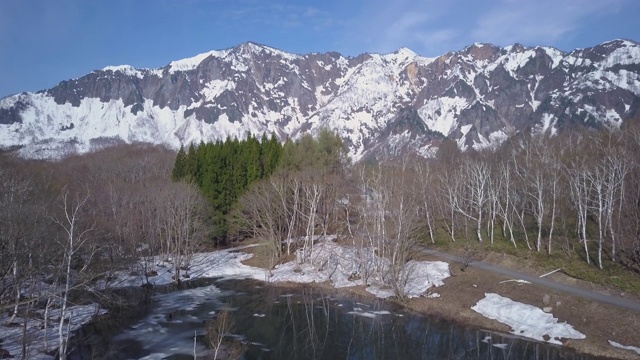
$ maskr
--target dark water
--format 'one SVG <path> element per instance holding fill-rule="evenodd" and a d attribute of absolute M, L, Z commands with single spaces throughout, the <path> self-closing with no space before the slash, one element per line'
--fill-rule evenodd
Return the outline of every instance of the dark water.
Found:
<path fill-rule="evenodd" d="M 585 359 L 589 358 L 550 345 L 527 341 L 516 337 L 469 329 L 437 319 L 413 315 L 382 301 L 374 301 L 344 296 L 309 288 L 296 290 L 267 287 L 260 283 L 250 281 L 226 280 L 207 286 L 154 297 L 155 304 L 150 312 L 113 340 L 111 359 L 194 359 L 194 335 L 196 340 L 195 354 L 206 355 L 205 339 L 205 321 L 215 318 L 224 309 L 229 311 L 235 323 L 230 336 L 245 347 L 243 359 L 499 359 Z"/>

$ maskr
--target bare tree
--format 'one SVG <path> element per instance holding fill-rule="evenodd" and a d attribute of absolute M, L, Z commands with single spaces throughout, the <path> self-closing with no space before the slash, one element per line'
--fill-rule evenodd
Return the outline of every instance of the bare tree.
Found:
<path fill-rule="evenodd" d="M 499 199 L 498 204 L 498 211 L 503 223 L 503 228 L 502 232 L 505 237 L 508 229 L 509 238 L 515 248 L 517 246 L 513 232 L 513 214 L 515 210 L 513 198 L 514 194 L 513 173 L 511 164 L 505 161 L 500 164 L 500 171 L 499 169 L 500 176 L 498 182 L 499 191 L 498 192 Z"/>
<path fill-rule="evenodd" d="M 439 183 L 440 189 L 447 201 L 446 202 L 448 209 L 450 223 L 448 224 L 445 220 L 444 224 L 448 229 L 452 242 L 456 242 L 456 218 L 457 210 L 460 206 L 463 181 L 464 180 L 457 176 L 457 169 L 449 169 L 447 168 L 439 174 Z"/>
<path fill-rule="evenodd" d="M 623 153 L 617 151 L 616 146 L 608 140 L 602 147 L 602 157 L 596 160 L 589 171 L 585 173 L 586 182 L 588 181 L 592 190 L 588 209 L 596 219 L 598 227 L 598 268 L 603 269 L 602 258 L 602 253 L 606 234 L 610 235 L 612 248 L 612 259 L 615 259 L 615 244 L 616 240 L 613 225 L 613 214 L 616 208 L 624 181 L 624 179 L 630 168 Z"/>
<path fill-rule="evenodd" d="M 4 302 L 5 294 L 9 290 L 14 293 L 14 302 L 12 315 L 8 321 L 9 323 L 13 322 L 18 313 L 22 293 L 21 288 L 25 286 L 24 282 L 31 276 L 29 267 L 33 267 L 33 250 L 31 238 L 32 234 L 28 231 L 29 225 L 26 219 L 36 214 L 29 214 L 26 209 L 32 210 L 27 204 L 31 200 L 34 184 L 30 178 L 21 176 L 11 169 L 0 169 L 0 247 L 3 255 L 0 261 L 0 304 Z"/>
<path fill-rule="evenodd" d="M 437 207 L 436 198 L 436 178 L 432 169 L 427 161 L 419 161 L 416 166 L 416 170 L 418 175 L 418 188 L 420 192 L 421 201 L 422 203 L 420 207 L 425 218 L 425 221 L 429 235 L 432 244 L 435 243 L 435 215 Z"/>
<path fill-rule="evenodd" d="M 420 198 L 416 196 L 414 190 L 417 184 L 417 175 L 409 168 L 406 159 L 399 164 L 373 167 L 369 172 L 362 171 L 363 186 L 367 200 L 362 203 L 363 208 L 359 212 L 362 217 L 360 226 L 361 232 L 367 240 L 364 244 L 368 245 L 371 250 L 376 251 L 379 257 L 368 256 L 365 249 L 361 260 L 367 262 L 360 266 L 366 273 L 364 279 L 366 283 L 369 273 L 373 273 L 391 287 L 399 298 L 403 299 L 405 295 L 404 288 L 411 271 L 406 266 L 412 255 L 411 251 L 415 243 L 415 236 Z"/>
<path fill-rule="evenodd" d="M 505 179 L 498 174 L 496 169 L 501 169 L 494 164 L 490 167 L 491 171 L 491 174 L 489 178 L 487 194 L 488 199 L 487 201 L 488 205 L 487 208 L 488 212 L 487 221 L 487 230 L 490 239 L 490 243 L 493 244 L 494 242 L 495 225 L 500 209 L 500 194 L 502 186 L 501 182 Z"/>
<path fill-rule="evenodd" d="M 299 177 L 285 171 L 281 171 L 273 175 L 269 182 L 277 194 L 277 198 L 282 205 L 281 210 L 286 219 L 286 236 L 285 240 L 286 246 L 286 254 L 291 255 L 291 246 L 298 229 L 298 225 L 300 221 L 301 201 L 301 183 Z"/>
<path fill-rule="evenodd" d="M 465 181 L 460 189 L 460 193 L 455 204 L 456 211 L 468 218 L 476 222 L 476 235 L 479 242 L 483 242 L 482 233 L 482 227 L 483 215 L 485 211 L 486 204 L 489 199 L 488 192 L 489 188 L 490 168 L 488 164 L 483 160 L 465 159 L 458 176 Z"/>
<path fill-rule="evenodd" d="M 206 325 L 207 329 L 207 343 L 213 350 L 213 354 L 212 359 L 227 359 L 231 360 L 240 358 L 245 349 L 244 348 L 241 343 L 228 339 L 228 335 L 235 329 L 235 320 L 232 314 L 227 310 L 222 310 L 215 319 L 207 321 Z"/>
<path fill-rule="evenodd" d="M 76 283 L 75 274 L 82 274 L 89 266 L 98 249 L 91 243 L 89 235 L 94 229 L 94 223 L 89 210 L 86 207 L 90 194 L 71 194 L 68 188 L 64 188 L 56 202 L 61 212 L 50 217 L 53 222 L 63 230 L 63 238 L 57 240 L 63 251 L 64 284 L 60 301 L 60 319 L 58 328 L 59 346 L 58 354 L 60 358 L 66 358 L 69 333 L 68 328 L 73 320 L 70 316 L 67 320 L 67 312 L 69 292 Z M 69 322 L 65 330 L 65 321 Z M 79 261 L 79 267 L 75 264 Z M 73 271 L 76 267 L 78 271 Z"/>
<path fill-rule="evenodd" d="M 283 240 L 287 241 L 287 252 L 289 251 L 294 234 L 291 226 L 296 224 L 298 217 L 292 217 L 292 210 L 285 207 L 289 202 L 286 196 L 286 184 L 283 177 L 273 177 L 269 180 L 260 181 L 251 186 L 239 200 L 237 205 L 231 213 L 230 228 L 233 235 L 240 238 L 249 237 L 254 237 L 264 242 L 269 248 L 271 268 L 279 261 L 283 253 Z"/>
<path fill-rule="evenodd" d="M 577 231 L 580 242 L 583 244 L 587 263 L 590 263 L 590 258 L 588 246 L 587 231 L 587 225 L 588 205 L 592 191 L 590 182 L 588 181 L 590 169 L 584 160 L 578 160 L 576 159 L 566 170 L 568 177 L 571 193 L 571 198 L 578 221 L 577 226 L 578 226 Z"/>
<path fill-rule="evenodd" d="M 514 160 L 516 173 L 521 179 L 523 184 L 522 193 L 526 198 L 525 202 L 532 204 L 531 211 L 536 221 L 537 229 L 537 233 L 535 246 L 537 251 L 541 252 L 543 226 L 547 210 L 546 202 L 547 196 L 549 178 L 547 171 L 549 153 L 547 150 L 547 145 L 544 137 L 541 135 L 532 138 L 524 144 L 522 158 Z"/>
<path fill-rule="evenodd" d="M 157 197 L 157 203 L 159 220 L 167 254 L 171 257 L 174 273 L 174 280 L 180 285 L 182 277 L 189 277 L 188 273 L 192 257 L 209 233 L 209 228 L 204 219 L 206 204 L 204 199 L 194 184 L 183 182 L 178 182 L 169 187 Z"/>

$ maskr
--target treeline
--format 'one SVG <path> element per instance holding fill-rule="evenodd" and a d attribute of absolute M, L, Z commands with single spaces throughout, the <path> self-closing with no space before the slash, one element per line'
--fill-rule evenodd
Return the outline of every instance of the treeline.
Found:
<path fill-rule="evenodd" d="M 230 214 L 230 235 L 235 240 L 252 237 L 265 241 L 270 247 L 273 263 L 277 262 L 282 255 L 289 254 L 299 246 L 293 242 L 305 235 L 304 241 L 308 248 L 313 247 L 313 239 L 315 235 L 335 233 L 338 229 L 338 219 L 336 219 L 336 199 L 340 198 L 345 191 L 350 191 L 345 180 L 348 163 L 346 148 L 337 134 L 325 129 L 315 138 L 308 134 L 295 141 L 288 140 L 284 145 L 282 159 L 278 167 L 271 176 L 254 184 L 238 200 Z"/>
<path fill-rule="evenodd" d="M 550 254 L 555 250 L 571 252 L 581 249 L 583 259 L 602 268 L 604 260 L 619 261 L 637 269 L 640 262 L 640 130 L 637 124 L 629 123 L 620 130 L 584 131 L 566 132 L 553 137 L 536 135 L 515 137 L 494 152 L 464 154 L 440 153 L 437 164 L 426 164 L 421 171 L 422 180 L 436 185 L 422 194 L 429 212 L 427 228 L 431 229 L 430 238 L 434 240 L 434 227 L 443 227 L 451 241 L 469 236 L 470 228 L 476 241 L 492 243 L 498 238 L 508 241 L 515 247 L 525 247 L 539 252 L 544 251 Z"/>
<path fill-rule="evenodd" d="M 213 235 L 218 242 L 225 243 L 228 231 L 227 222 L 227 216 L 232 206 L 249 185 L 272 174 L 279 164 L 284 148 L 273 134 L 270 138 L 263 134 L 261 141 L 249 134 L 245 140 L 232 139 L 228 138 L 224 141 L 206 143 L 202 142 L 198 145 L 191 144 L 186 152 L 182 146 L 177 154 L 172 174 L 174 181 L 185 181 L 195 183 L 209 202 L 213 217 L 211 221 L 214 229 Z"/>
<path fill-rule="evenodd" d="M 299 255 L 309 254 L 315 235 L 337 233 L 360 245 L 368 244 L 394 262 L 403 263 L 412 245 L 425 238 L 430 242 L 472 240 L 487 244 L 504 243 L 538 252 L 576 254 L 601 269 L 606 261 L 615 261 L 640 272 L 640 125 L 629 123 L 619 130 L 588 130 L 568 131 L 553 136 L 524 134 L 514 137 L 495 150 L 461 152 L 453 141 L 444 141 L 435 159 L 407 158 L 351 166 L 336 160 L 330 168 L 316 165 L 312 162 L 299 166 L 282 166 L 270 177 L 256 183 L 242 196 L 233 212 L 233 233 L 234 237 L 255 236 L 273 245 L 274 259 L 297 250 Z M 302 161 L 313 158 L 306 154 L 305 140 L 321 147 L 322 139 L 300 140 L 289 156 L 285 145 L 283 161 L 296 156 Z M 394 277 L 385 268 L 377 275 Z"/>

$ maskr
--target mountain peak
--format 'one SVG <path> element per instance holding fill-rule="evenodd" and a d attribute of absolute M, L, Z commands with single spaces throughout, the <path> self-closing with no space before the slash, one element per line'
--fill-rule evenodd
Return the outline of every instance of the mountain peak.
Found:
<path fill-rule="evenodd" d="M 505 50 L 508 52 L 512 52 L 519 53 L 525 51 L 527 48 L 523 45 L 519 43 L 514 43 L 514 44 L 504 47 L 504 51 Z"/>
<path fill-rule="evenodd" d="M 475 60 L 484 61 L 492 59 L 499 52 L 499 48 L 492 44 L 488 43 L 474 43 L 474 44 L 465 48 L 465 49 L 461 52 L 470 56 Z"/>
<path fill-rule="evenodd" d="M 282 58 L 292 60 L 296 59 L 301 58 L 301 56 L 283 51 L 266 45 L 260 44 L 250 41 L 243 43 L 234 48 L 234 50 L 244 55 L 255 55 L 265 53 L 273 56 L 277 56 Z"/>
<path fill-rule="evenodd" d="M 625 47 L 636 47 L 640 46 L 640 43 L 637 42 L 632 40 L 622 39 L 614 39 L 612 40 L 603 42 L 601 45 L 604 46 Z"/>
<path fill-rule="evenodd" d="M 0 146 L 19 148 L 20 154 L 27 157 L 58 157 L 64 153 L 83 152 L 117 142 L 152 142 L 177 147 L 182 143 L 217 140 L 273 132 L 282 139 L 325 128 L 333 129 L 341 135 L 353 159 L 406 149 L 421 154 L 433 153 L 435 131 L 447 136 L 464 148 L 495 146 L 509 134 L 525 129 L 553 132 L 565 126 L 615 126 L 640 115 L 640 66 L 640 48 L 635 41 L 613 40 L 597 46 L 568 54 L 551 48 L 529 47 L 516 44 L 503 48 L 490 44 L 478 43 L 433 59 L 423 58 L 405 47 L 388 54 L 368 54 L 350 59 L 335 53 L 317 55 L 297 55 L 252 42 L 247 42 L 225 50 L 215 50 L 172 62 L 160 69 L 143 69 L 127 65 L 109 66 L 76 79 L 62 81 L 56 87 L 37 93 L 25 93 L 0 100 Z"/>
<path fill-rule="evenodd" d="M 414 57 L 418 55 L 413 51 L 410 49 L 406 47 L 401 47 L 401 48 L 394 52 L 394 54 L 396 54 L 407 57 Z"/>
<path fill-rule="evenodd" d="M 123 74 L 127 76 L 133 76 L 139 78 L 144 78 L 142 77 L 146 74 L 144 73 L 151 74 L 158 76 L 161 76 L 162 71 L 160 69 L 156 69 L 136 68 L 130 65 L 121 65 L 117 66 L 108 66 L 101 69 L 100 71 L 106 72 L 119 73 Z"/>
<path fill-rule="evenodd" d="M 202 53 L 192 57 L 186 58 L 179 60 L 170 62 L 168 65 L 170 74 L 179 71 L 187 71 L 195 69 L 202 61 L 209 57 L 214 57 L 223 58 L 227 56 L 230 51 L 230 48 L 225 50 L 213 50 L 208 52 Z"/>

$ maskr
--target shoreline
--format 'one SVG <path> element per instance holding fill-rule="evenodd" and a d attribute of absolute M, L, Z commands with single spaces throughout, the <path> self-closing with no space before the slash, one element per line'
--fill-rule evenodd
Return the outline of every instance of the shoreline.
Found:
<path fill-rule="evenodd" d="M 470 307 L 466 308 L 460 305 L 460 301 L 449 299 L 444 295 L 438 298 L 417 297 L 403 302 L 394 297 L 383 299 L 367 291 L 364 286 L 357 286 L 336 288 L 328 281 L 323 282 L 301 283 L 286 281 L 270 281 L 251 279 L 252 280 L 273 287 L 295 289 L 314 288 L 323 291 L 336 293 L 348 296 L 355 296 L 365 298 L 372 301 L 384 301 L 399 307 L 411 313 L 421 316 L 434 318 L 438 320 L 454 323 L 460 326 L 476 330 L 492 332 L 500 335 L 516 337 L 531 342 L 535 342 L 573 352 L 577 354 L 592 357 L 596 359 L 636 359 L 640 357 L 631 351 L 615 348 L 609 344 L 605 346 L 586 331 L 587 338 L 583 340 L 569 340 L 563 341 L 563 345 L 557 345 L 514 334 L 510 330 L 509 326 L 487 318 L 473 311 Z M 162 285 L 157 288 L 166 288 L 159 293 L 169 293 L 190 288 L 199 281 L 208 281 L 210 278 L 197 278 L 184 282 L 180 288 L 170 285 Z M 80 333 L 86 328 L 99 328 L 99 323 L 105 320 L 97 318 L 82 326 Z M 460 277 L 459 273 L 446 280 L 444 285 L 430 289 L 440 294 L 452 280 Z M 106 314 L 106 318 L 114 314 Z M 470 276 L 479 274 L 473 274 L 469 271 Z M 132 305 L 132 309 L 137 307 Z"/>
<path fill-rule="evenodd" d="M 633 346 L 640 352 L 640 332 L 633 329 L 640 329 L 640 313 L 591 300 L 540 285 L 521 282 L 509 277 L 471 266 L 463 268 L 458 262 L 443 259 L 437 255 L 417 254 L 417 259 L 423 261 L 445 261 L 449 266 L 450 276 L 443 280 L 443 285 L 430 287 L 422 296 L 403 302 L 393 297 L 384 300 L 393 302 L 414 313 L 426 316 L 434 316 L 476 329 L 482 329 L 521 337 L 528 340 L 549 344 L 549 342 L 534 339 L 513 333 L 510 326 L 484 316 L 470 309 L 489 293 L 495 293 L 517 302 L 534 306 L 551 314 L 561 323 L 567 323 L 586 336 L 586 339 L 563 339 L 562 346 L 575 352 L 597 358 L 618 359 L 640 359 L 640 354 L 630 349 L 623 349 L 613 346 L 612 342 L 626 346 Z M 530 262 L 504 254 L 489 253 L 481 259 L 477 259 L 532 275 L 546 273 Z M 555 282 L 576 285 L 603 293 L 615 293 L 615 289 L 606 289 L 590 283 L 572 278 L 559 271 L 546 277 Z M 335 287 L 328 281 L 306 283 L 310 285 L 380 299 L 363 286 Z M 261 261 L 259 247 L 243 250 L 255 255 L 241 263 L 267 270 L 267 263 Z M 291 281 L 282 283 L 267 281 L 276 286 L 302 286 L 303 284 Z M 436 292 L 440 297 L 431 298 L 424 296 Z M 636 300 L 635 295 L 627 294 L 628 298 Z"/>
<path fill-rule="evenodd" d="M 532 342 L 536 342 L 569 350 L 581 355 L 592 357 L 596 359 L 627 359 L 631 360 L 640 358 L 635 352 L 614 347 L 607 343 L 607 339 L 598 338 L 589 330 L 580 329 L 587 337 L 581 340 L 563 339 L 563 345 L 557 345 L 518 335 L 511 332 L 511 328 L 507 325 L 485 317 L 474 311 L 469 307 L 460 306 L 462 302 L 443 295 L 438 298 L 432 298 L 422 297 L 409 299 L 405 302 L 399 301 L 396 297 L 382 299 L 367 291 L 364 286 L 336 288 L 328 282 L 316 283 L 272 282 L 264 282 L 272 286 L 294 288 L 312 287 L 328 291 L 333 291 L 344 294 L 361 296 L 373 300 L 380 300 L 387 301 L 401 307 L 409 312 L 422 316 L 435 318 L 477 330 L 483 330 L 520 338 Z M 440 294 L 452 280 L 462 275 L 458 274 L 446 280 L 443 286 L 430 289 Z M 591 313 L 590 316 L 608 316 L 610 311 L 615 309 L 604 309 L 599 313 Z M 630 311 L 618 309 L 621 313 L 627 312 L 632 314 L 614 314 L 614 318 L 619 315 L 635 317 Z M 558 311 L 559 315 L 555 315 L 555 310 L 553 314 L 563 322 L 566 315 L 562 311 Z M 630 330 L 639 328 L 622 328 L 618 330 L 629 332 L 634 332 Z M 471 277 L 475 271 L 467 269 Z M 572 296 L 564 295 L 565 299 Z M 566 321 L 572 325 L 570 321 Z"/>
<path fill-rule="evenodd" d="M 401 301 L 394 297 L 382 298 L 379 286 L 367 287 L 350 282 L 347 287 L 344 279 L 351 271 L 342 268 L 335 287 L 334 271 L 328 276 L 321 276 L 320 270 L 310 265 L 302 271 L 288 262 L 276 270 L 268 270 L 259 246 L 245 246 L 198 254 L 198 261 L 192 269 L 194 276 L 179 288 L 189 288 L 188 284 L 197 283 L 200 279 L 234 277 L 257 280 L 269 286 L 296 288 L 312 287 L 342 294 L 360 296 L 373 300 L 384 300 L 417 315 L 437 318 L 465 327 L 519 337 L 528 341 L 558 346 L 550 343 L 526 336 L 515 334 L 509 326 L 475 312 L 472 308 L 488 294 L 495 293 L 519 303 L 530 305 L 551 314 L 562 323 L 567 323 L 586 336 L 584 340 L 564 340 L 561 347 L 579 354 L 597 358 L 630 359 L 640 359 L 640 354 L 613 346 L 612 342 L 628 346 L 640 346 L 640 333 L 632 329 L 640 329 L 640 313 L 622 309 L 577 297 L 539 285 L 526 283 L 474 267 L 458 270 L 459 263 L 449 261 L 440 264 L 448 275 L 441 282 L 434 277 L 441 276 L 440 272 L 430 274 L 414 273 L 412 277 L 420 276 L 422 284 L 415 283 L 411 286 L 422 288 L 421 296 Z M 171 272 L 164 266 L 157 269 L 164 269 L 154 280 L 156 286 L 171 285 Z M 139 287 L 133 284 L 141 279 L 131 278 L 130 273 L 123 271 L 121 275 L 121 285 Z M 419 259 L 425 261 L 441 261 L 438 257 L 427 256 Z M 535 273 L 535 269 L 526 268 L 526 273 Z M 348 251 L 338 246 L 334 251 Z M 425 283 L 433 286 L 422 287 Z"/>

